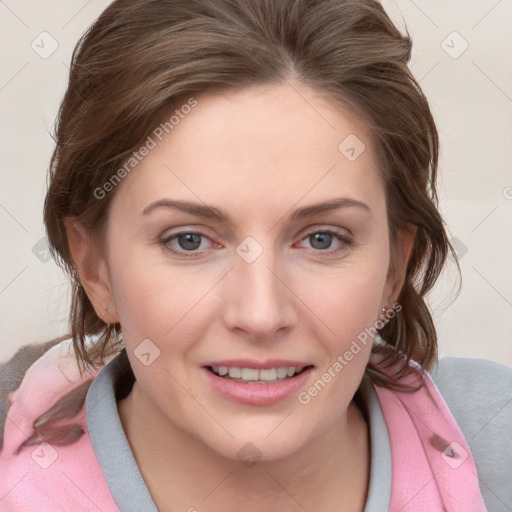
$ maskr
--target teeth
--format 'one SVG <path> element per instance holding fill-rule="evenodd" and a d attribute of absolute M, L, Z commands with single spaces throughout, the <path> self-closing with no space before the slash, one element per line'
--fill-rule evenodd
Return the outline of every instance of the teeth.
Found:
<path fill-rule="evenodd" d="M 259 370 L 255 369 L 242 368 L 241 372 L 241 376 L 242 380 L 251 380 L 253 381 L 258 380 L 259 374 Z M 230 377 L 232 377 L 231 373 L 233 369 L 232 367 L 230 370 Z M 235 370 L 240 371 L 238 368 Z"/>
<path fill-rule="evenodd" d="M 272 369 L 268 369 L 262 370 L 259 371 L 259 379 L 267 381 L 276 380 L 277 374 L 277 369 L 273 368 Z"/>
<path fill-rule="evenodd" d="M 242 376 L 242 370 L 241 368 L 233 367 L 231 368 L 229 368 L 229 377 L 234 378 L 241 378 Z"/>
<path fill-rule="evenodd" d="M 279 367 L 275 368 L 258 370 L 259 369 L 219 366 L 211 366 L 212 369 L 215 374 L 222 376 L 228 376 L 234 379 L 240 379 L 246 381 L 274 381 L 278 379 L 283 379 L 294 376 L 295 374 L 300 372 L 303 368 L 291 367 Z"/>
<path fill-rule="evenodd" d="M 288 373 L 288 368 L 284 367 L 283 367 L 277 369 L 277 377 L 281 379 L 287 377 Z"/>

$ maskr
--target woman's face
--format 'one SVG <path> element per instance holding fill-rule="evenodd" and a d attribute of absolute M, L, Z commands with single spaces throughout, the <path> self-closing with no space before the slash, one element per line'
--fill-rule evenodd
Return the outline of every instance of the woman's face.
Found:
<path fill-rule="evenodd" d="M 371 338 L 363 344 L 365 330 L 374 326 L 382 307 L 389 307 L 395 279 L 389 272 L 389 246 L 384 187 L 368 131 L 364 124 L 312 89 L 295 83 L 196 96 L 197 106 L 181 109 L 181 115 L 160 139 L 152 134 L 155 145 L 115 190 L 108 227 L 104 274 L 108 291 L 94 290 L 108 308 L 107 321 L 121 323 L 129 359 L 137 380 L 135 388 L 146 405 L 146 414 L 170 423 L 218 453 L 235 459 L 252 443 L 264 460 L 276 459 L 295 452 L 329 429 L 346 422 L 350 402 L 361 380 L 371 350 Z M 287 367 L 307 368 L 295 377 L 279 379 Z M 212 370 L 228 373 L 225 377 L 212 374 Z"/>

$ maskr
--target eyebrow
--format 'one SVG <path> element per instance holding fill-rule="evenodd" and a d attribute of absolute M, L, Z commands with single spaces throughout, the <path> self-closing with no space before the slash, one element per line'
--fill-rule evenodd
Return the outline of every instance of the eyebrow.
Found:
<path fill-rule="evenodd" d="M 214 219 L 229 225 L 233 225 L 233 220 L 228 214 L 215 207 L 187 201 L 175 200 L 165 198 L 153 202 L 144 208 L 140 215 L 146 215 L 159 208 L 166 208 L 179 210 L 200 217 Z M 365 211 L 371 213 L 370 207 L 361 201 L 350 198 L 342 197 L 295 209 L 288 217 L 288 221 L 295 221 L 316 215 L 322 214 L 342 208 L 356 207 Z"/>

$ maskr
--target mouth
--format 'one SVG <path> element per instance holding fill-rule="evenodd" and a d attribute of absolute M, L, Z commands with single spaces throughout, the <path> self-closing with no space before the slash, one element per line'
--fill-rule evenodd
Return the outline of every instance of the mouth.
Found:
<path fill-rule="evenodd" d="M 201 373 L 208 387 L 225 399 L 249 405 L 263 406 L 275 404 L 282 401 L 291 399 L 313 378 L 315 366 L 308 362 L 284 359 L 272 359 L 262 360 L 242 358 L 242 359 L 219 360 L 204 362 L 201 368 Z"/>
<path fill-rule="evenodd" d="M 313 365 L 299 366 L 279 366 L 263 369 L 242 367 L 230 366 L 212 366 L 204 367 L 212 374 L 225 380 L 244 384 L 261 385 L 277 384 L 281 382 L 292 380 L 311 368 L 313 368 Z"/>

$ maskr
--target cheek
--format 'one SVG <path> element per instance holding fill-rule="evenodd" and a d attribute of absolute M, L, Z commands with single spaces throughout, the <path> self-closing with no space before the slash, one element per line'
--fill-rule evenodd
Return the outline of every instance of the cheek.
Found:
<path fill-rule="evenodd" d="M 383 268 L 375 268 L 373 272 L 366 267 L 365 269 L 348 268 L 334 275 L 326 276 L 322 279 L 312 278 L 304 282 L 301 295 L 307 308 L 316 319 L 315 323 L 322 325 L 329 339 L 338 345 L 348 343 L 367 328 L 373 325 L 378 318 L 386 274 Z"/>
<path fill-rule="evenodd" d="M 200 286 L 191 286 L 191 277 L 178 270 L 171 272 L 169 268 L 153 264 L 148 259 L 138 258 L 134 256 L 130 257 L 125 254 L 122 262 L 114 266 L 115 270 L 111 278 L 113 296 L 121 324 L 133 343 L 138 339 L 150 338 L 161 339 L 172 330 L 200 298 L 201 294 Z"/>
<path fill-rule="evenodd" d="M 367 268 L 363 271 L 356 272 L 354 268 L 349 272 L 325 280 L 324 286 L 320 287 L 311 283 L 309 287 L 303 289 L 308 291 L 308 305 L 315 314 L 318 327 L 317 336 L 327 357 L 322 357 L 315 380 L 310 387 L 305 388 L 298 397 L 299 402 L 307 407 L 311 417 L 323 417 L 326 425 L 337 419 L 345 410 L 357 389 L 362 378 L 371 352 L 373 328 L 377 320 L 385 281 L 385 272 L 380 268 L 375 268 L 373 273 Z"/>
<path fill-rule="evenodd" d="M 218 305 L 211 302 L 211 292 L 218 283 L 223 271 L 204 268 L 201 272 L 192 266 L 172 266 L 160 256 L 158 261 L 152 261 L 147 253 L 134 251 L 131 255 L 124 253 L 118 265 L 113 265 L 115 271 L 111 279 L 114 298 L 118 315 L 122 326 L 126 345 L 132 354 L 143 340 L 148 339 L 155 343 L 162 353 L 174 353 L 184 357 L 193 350 L 200 340 L 205 338 L 213 317 L 213 309 Z"/>

